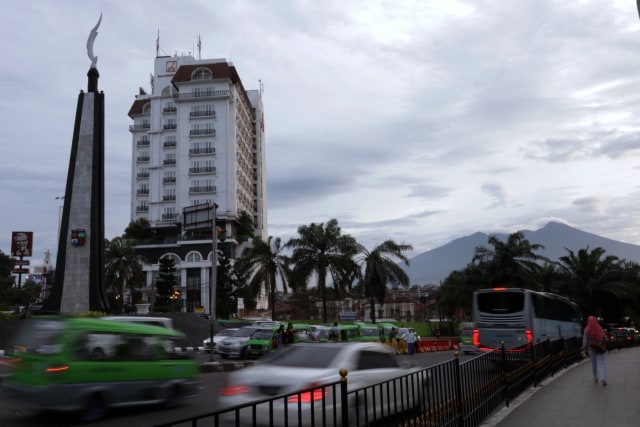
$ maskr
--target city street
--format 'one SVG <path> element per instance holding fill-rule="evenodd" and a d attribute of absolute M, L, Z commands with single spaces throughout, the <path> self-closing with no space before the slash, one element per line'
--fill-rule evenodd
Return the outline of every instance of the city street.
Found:
<path fill-rule="evenodd" d="M 226 372 L 200 374 L 199 378 L 202 382 L 202 390 L 198 397 L 189 401 L 186 405 L 178 409 L 166 410 L 154 407 L 119 410 L 111 414 L 106 418 L 90 425 L 94 427 L 153 426 L 170 421 L 208 413 L 216 411 L 215 398 L 223 384 Z M 0 400 L 0 427 L 64 427 L 70 425 L 69 418 L 59 414 L 41 413 L 23 406 L 10 402 L 3 396 Z M 397 357 L 414 366 L 428 367 L 453 358 L 453 350 L 433 353 L 418 353 L 414 355 L 398 355 Z M 198 361 L 205 362 L 209 360 L 209 353 L 197 353 L 195 356 Z M 471 357 L 460 355 L 461 361 L 465 360 Z M 228 359 L 228 363 L 237 359 Z M 215 360 L 220 360 L 216 355 Z"/>

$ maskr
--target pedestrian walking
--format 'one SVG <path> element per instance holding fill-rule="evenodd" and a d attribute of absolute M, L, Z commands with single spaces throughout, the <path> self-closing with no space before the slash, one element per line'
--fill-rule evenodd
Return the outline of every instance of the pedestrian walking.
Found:
<path fill-rule="evenodd" d="M 404 337 L 407 343 L 408 347 L 408 354 L 413 355 L 415 352 L 415 344 L 416 338 L 413 329 L 409 329 L 406 333 Z"/>
<path fill-rule="evenodd" d="M 607 338 L 605 332 L 594 316 L 588 316 L 587 323 L 583 336 L 582 349 L 588 355 L 591 360 L 592 370 L 592 375 L 594 383 L 598 384 L 598 369 L 600 374 L 600 378 L 602 386 L 607 386 L 606 375 L 606 365 L 605 360 L 606 344 Z"/>

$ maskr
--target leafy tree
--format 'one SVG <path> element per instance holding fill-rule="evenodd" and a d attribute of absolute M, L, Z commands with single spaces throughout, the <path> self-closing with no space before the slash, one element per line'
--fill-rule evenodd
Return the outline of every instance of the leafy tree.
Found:
<path fill-rule="evenodd" d="M 331 219 L 326 225 L 313 223 L 307 226 L 302 226 L 297 229 L 299 237 L 290 239 L 285 246 L 293 249 L 292 260 L 295 266 L 293 274 L 296 280 L 307 282 L 314 274 L 318 281 L 318 288 L 321 294 L 322 304 L 322 321 L 327 323 L 327 308 L 326 283 L 328 274 L 332 273 L 334 277 L 352 269 L 354 262 L 350 256 L 354 254 L 357 243 L 354 238 L 349 235 L 342 235 L 337 219 Z"/>
<path fill-rule="evenodd" d="M 403 244 L 399 244 L 391 240 L 387 240 L 382 243 L 370 251 L 360 245 L 360 253 L 356 256 L 357 260 L 356 262 L 364 268 L 364 272 L 363 281 L 365 285 L 365 292 L 370 301 L 370 311 L 371 321 L 375 324 L 375 299 L 383 305 L 386 294 L 388 284 L 398 286 L 409 287 L 410 281 L 409 277 L 396 261 L 398 260 L 409 266 L 409 259 L 402 253 L 414 249 L 411 245 Z"/>
<path fill-rule="evenodd" d="M 464 318 L 472 313 L 473 301 L 473 294 L 476 289 L 480 287 L 483 282 L 481 278 L 483 275 L 482 268 L 473 264 L 469 264 L 465 269 L 451 272 L 443 282 L 440 288 L 440 298 L 439 303 L 445 312 L 450 313 L 460 313 L 462 318 Z"/>
<path fill-rule="evenodd" d="M 606 256 L 604 248 L 598 247 L 589 252 L 589 247 L 581 249 L 576 253 L 566 248 L 568 255 L 560 257 L 558 265 L 563 284 L 558 288 L 559 292 L 576 302 L 581 306 L 585 314 L 617 319 L 621 316 L 621 307 L 626 299 L 634 296 L 637 282 L 637 270 L 625 268 L 624 261 L 613 255 Z"/>
<path fill-rule="evenodd" d="M 224 256 L 218 256 L 218 261 L 216 283 L 216 314 L 218 318 L 228 319 L 236 312 L 237 306 L 237 301 L 239 290 L 238 278 L 232 263 L 230 259 Z"/>
<path fill-rule="evenodd" d="M 153 237 L 153 233 L 150 227 L 149 221 L 145 218 L 139 218 L 135 221 L 130 222 L 126 229 L 124 230 L 123 239 L 141 240 L 148 239 Z"/>
<path fill-rule="evenodd" d="M 255 235 L 255 228 L 254 221 L 252 217 L 249 213 L 245 211 L 241 211 L 239 216 L 238 221 L 237 233 L 240 241 L 243 241 L 248 238 L 253 238 Z"/>
<path fill-rule="evenodd" d="M 172 298 L 174 294 L 175 287 L 178 282 L 174 272 L 176 272 L 175 261 L 172 257 L 165 256 L 159 259 L 159 272 L 155 284 L 156 292 L 155 301 L 152 309 L 157 312 L 175 312 L 175 307 Z"/>
<path fill-rule="evenodd" d="M 105 271 L 105 279 L 106 288 L 110 290 L 115 299 L 116 304 L 123 310 L 125 302 L 123 300 L 126 290 L 129 294 L 129 306 L 133 305 L 133 297 L 136 289 L 141 288 L 145 283 L 145 276 L 142 267 L 143 259 L 134 253 L 135 241 L 121 237 L 115 237 L 113 240 L 105 242 L 105 258 L 106 262 Z"/>
<path fill-rule="evenodd" d="M 10 307 L 16 304 L 13 288 L 15 281 L 14 277 L 11 275 L 12 263 L 11 258 L 0 250 L 0 308 L 8 309 Z"/>
<path fill-rule="evenodd" d="M 485 287 L 501 286 L 510 287 L 520 287 L 532 289 L 537 289 L 538 285 L 536 281 L 540 267 L 539 261 L 548 261 L 548 259 L 535 253 L 536 250 L 544 249 L 543 245 L 530 243 L 524 236 L 522 232 L 511 233 L 505 243 L 494 236 L 489 237 L 488 242 L 494 248 L 492 249 L 482 246 L 477 247 L 472 262 L 482 267 L 485 275 Z"/>
<path fill-rule="evenodd" d="M 274 238 L 270 235 L 266 241 L 259 237 L 253 239 L 250 246 L 244 250 L 238 262 L 240 263 L 239 269 L 247 276 L 250 290 L 254 297 L 259 294 L 262 289 L 267 290 L 273 320 L 276 320 L 275 304 L 277 277 L 281 278 L 284 293 L 288 292 L 287 282 L 290 259 L 284 254 L 284 247 L 280 238 Z"/>

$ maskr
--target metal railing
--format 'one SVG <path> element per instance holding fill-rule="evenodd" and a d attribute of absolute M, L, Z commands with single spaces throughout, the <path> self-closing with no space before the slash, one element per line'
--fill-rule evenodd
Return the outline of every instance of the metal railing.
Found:
<path fill-rule="evenodd" d="M 218 411 L 167 423 L 157 427 L 184 426 L 254 426 L 258 424 L 274 426 L 341 425 L 357 426 L 380 425 L 388 426 L 469 427 L 478 427 L 504 405 L 508 406 L 515 397 L 531 386 L 536 386 L 544 379 L 582 359 L 580 337 L 543 342 L 519 351 L 509 351 L 502 347 L 461 363 L 457 355 L 453 359 L 398 378 L 347 392 L 348 374 L 344 369 L 340 370 L 341 379 L 337 382 L 315 386 L 314 388 L 223 409 Z M 311 411 L 302 412 L 303 394 L 306 398 L 305 406 Z"/>

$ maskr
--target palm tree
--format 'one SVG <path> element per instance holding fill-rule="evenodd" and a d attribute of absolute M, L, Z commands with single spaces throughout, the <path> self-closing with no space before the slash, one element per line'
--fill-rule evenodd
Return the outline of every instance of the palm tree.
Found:
<path fill-rule="evenodd" d="M 544 249 L 543 245 L 530 243 L 524 236 L 522 232 L 511 233 L 505 243 L 494 236 L 489 237 L 488 242 L 494 249 L 490 249 L 483 246 L 476 247 L 472 262 L 484 267 L 487 281 L 486 287 L 497 286 L 513 286 L 534 289 L 538 287 L 536 281 L 540 267 L 539 261 L 548 261 L 546 257 L 533 253 L 537 250 Z"/>
<path fill-rule="evenodd" d="M 312 223 L 308 226 L 301 226 L 297 229 L 299 237 L 290 239 L 285 246 L 293 249 L 292 260 L 295 266 L 293 274 L 297 281 L 302 281 L 307 283 L 311 276 L 315 275 L 318 281 L 318 288 L 321 294 L 323 322 L 327 323 L 326 286 L 327 274 L 331 273 L 334 278 L 346 276 L 346 272 L 353 270 L 354 262 L 352 258 L 357 244 L 354 238 L 349 235 L 341 235 L 341 230 L 336 219 L 332 219 L 325 225 Z"/>
<path fill-rule="evenodd" d="M 105 261 L 106 259 L 105 271 L 106 287 L 114 292 L 116 298 L 122 306 L 125 290 L 129 290 L 129 305 L 133 305 L 133 296 L 136 288 L 142 287 L 145 282 L 145 276 L 143 270 L 143 259 L 134 253 L 135 241 L 121 237 L 116 237 L 110 241 L 105 240 Z"/>
<path fill-rule="evenodd" d="M 472 313 L 473 301 L 473 293 L 479 286 L 483 282 L 482 278 L 483 272 L 481 268 L 477 265 L 470 263 L 462 270 L 458 270 L 451 272 L 443 282 L 439 289 L 440 293 L 440 304 L 446 312 L 453 313 L 457 313 L 461 312 L 463 318 Z"/>
<path fill-rule="evenodd" d="M 584 249 L 580 249 L 577 254 L 566 248 L 568 255 L 559 258 L 558 268 L 563 280 L 559 290 L 563 294 L 578 303 L 586 314 L 601 316 L 619 316 L 621 311 L 615 309 L 621 307 L 626 298 L 634 297 L 634 288 L 633 284 L 636 280 L 636 269 L 623 268 L 625 260 L 620 260 L 616 255 L 604 256 L 606 251 L 599 246 L 590 252 L 588 247 Z"/>
<path fill-rule="evenodd" d="M 238 262 L 238 269 L 247 275 L 249 284 L 252 294 L 257 295 L 264 288 L 268 293 L 269 303 L 272 313 L 272 320 L 276 320 L 275 300 L 278 275 L 282 282 L 284 294 L 288 292 L 287 282 L 290 262 L 289 258 L 283 254 L 285 248 L 282 244 L 281 238 L 269 236 L 266 242 L 260 237 L 254 238 L 250 246 L 244 250 Z"/>
<path fill-rule="evenodd" d="M 401 268 L 397 261 L 398 260 L 409 266 L 409 259 L 402 253 L 414 249 L 411 245 L 403 244 L 399 244 L 391 240 L 387 240 L 382 243 L 370 251 L 360 245 L 360 253 L 356 257 L 356 262 L 364 268 L 363 280 L 365 285 L 365 291 L 370 300 L 371 320 L 375 324 L 375 301 L 377 299 L 382 304 L 386 295 L 387 285 L 408 287 L 410 283 L 409 275 Z"/>

